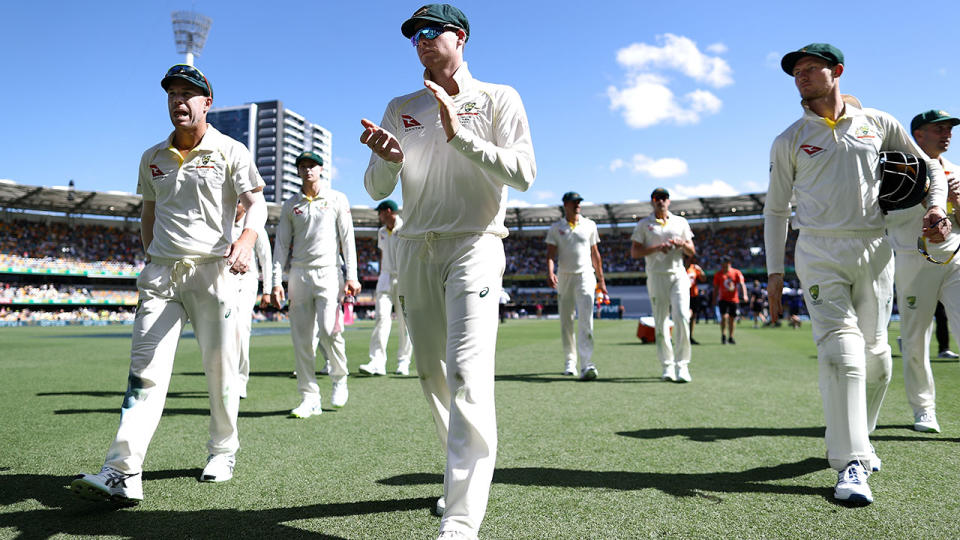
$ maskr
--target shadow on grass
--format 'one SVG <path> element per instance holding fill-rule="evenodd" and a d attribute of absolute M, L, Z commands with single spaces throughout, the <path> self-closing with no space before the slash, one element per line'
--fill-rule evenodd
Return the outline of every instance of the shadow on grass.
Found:
<path fill-rule="evenodd" d="M 114 408 L 88 409 L 62 409 L 53 411 L 55 415 L 92 414 L 114 414 L 119 415 L 120 407 Z M 166 407 L 163 411 L 163 416 L 183 415 L 204 416 L 209 416 L 210 412 L 209 408 L 199 408 L 195 409 L 187 408 L 178 408 Z M 239 417 L 244 418 L 255 418 L 281 416 L 285 417 L 291 412 L 287 409 L 275 411 L 239 411 Z M 328 409 L 324 408 L 323 412 L 336 411 L 336 409 Z"/>
<path fill-rule="evenodd" d="M 539 373 L 529 373 L 525 374 L 495 375 L 495 381 L 508 381 L 538 383 L 568 382 L 570 383 L 589 382 L 589 384 L 610 383 L 642 383 L 661 382 L 659 377 L 605 377 L 601 375 L 600 377 L 591 381 L 581 381 L 575 376 L 558 375 Z"/>
<path fill-rule="evenodd" d="M 121 509 L 109 504 L 88 502 L 76 498 L 67 488 L 74 477 L 24 474 L 0 474 L 0 481 L 4 486 L 0 493 L 0 505 L 4 506 L 25 503 L 26 510 L 6 510 L 0 514 L 0 528 L 12 532 L 19 538 L 47 538 L 55 536 L 115 536 L 138 539 L 155 538 L 295 538 L 338 539 L 343 537 L 303 530 L 285 523 L 300 520 L 422 510 L 427 511 L 435 505 L 436 498 L 417 498 L 330 503 L 286 508 L 275 508 L 259 510 L 203 509 L 188 511 L 151 510 L 144 506 L 134 509 Z M 149 472 L 146 481 L 200 474 L 198 469 Z M 45 507 L 38 510 L 37 501 Z"/>
<path fill-rule="evenodd" d="M 71 391 L 69 392 L 38 392 L 36 396 L 76 396 L 99 397 L 118 397 L 122 398 L 126 393 L 122 391 Z M 208 393 L 203 391 L 191 391 L 187 392 L 167 392 L 167 398 L 207 398 Z"/>
<path fill-rule="evenodd" d="M 594 488 L 630 491 L 652 488 L 677 497 L 700 497 L 720 503 L 722 498 L 710 493 L 763 493 L 824 496 L 825 488 L 819 487 L 773 484 L 769 482 L 791 479 L 824 470 L 827 466 L 824 458 L 808 458 L 802 461 L 767 467 L 759 467 L 738 472 L 694 473 L 660 473 L 625 471 L 590 471 L 540 467 L 495 469 L 493 481 L 500 484 L 570 488 Z M 442 474 L 413 473 L 386 478 L 377 482 L 388 485 L 442 484 Z"/>
<path fill-rule="evenodd" d="M 825 427 L 767 428 L 759 428 L 741 427 L 737 428 L 717 427 L 698 427 L 696 428 L 664 428 L 617 432 L 617 435 L 642 439 L 655 439 L 681 436 L 693 441 L 702 442 L 713 442 L 719 440 L 727 440 L 763 436 L 778 437 L 782 436 L 805 437 L 815 437 L 820 438 L 824 437 Z"/>

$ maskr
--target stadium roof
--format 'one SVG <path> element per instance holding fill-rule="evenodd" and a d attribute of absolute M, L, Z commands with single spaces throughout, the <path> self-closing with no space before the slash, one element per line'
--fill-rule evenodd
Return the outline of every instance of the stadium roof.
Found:
<path fill-rule="evenodd" d="M 24 185 L 0 178 L 0 209 L 61 213 L 67 215 L 104 216 L 139 219 L 142 199 L 139 195 L 115 191 L 87 191 L 58 186 L 50 187 Z M 704 220 L 761 215 L 766 193 L 759 193 L 723 197 L 709 197 L 672 200 L 670 210 L 689 219 Z M 631 224 L 652 212 L 650 201 L 627 201 L 618 203 L 583 204 L 581 213 L 600 224 L 609 225 Z M 562 217 L 562 208 L 559 204 L 508 207 L 506 214 L 506 226 L 511 229 L 518 229 L 547 226 Z M 376 210 L 365 206 L 356 206 L 351 209 L 356 227 L 375 228 L 379 225 Z M 275 223 L 280 216 L 280 204 L 268 203 L 269 215 L 268 222 Z"/>

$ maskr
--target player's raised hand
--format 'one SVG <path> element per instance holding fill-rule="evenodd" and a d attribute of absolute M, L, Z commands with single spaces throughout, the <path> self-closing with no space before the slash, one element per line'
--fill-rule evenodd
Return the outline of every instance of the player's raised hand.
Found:
<path fill-rule="evenodd" d="M 767 287 L 770 319 L 771 324 L 776 323 L 782 315 L 783 310 L 782 305 L 783 279 L 783 274 L 777 273 L 769 274 Z"/>
<path fill-rule="evenodd" d="M 455 136 L 460 126 L 456 114 L 455 106 L 453 100 L 441 86 L 429 80 L 425 80 L 424 84 L 433 94 L 438 103 L 440 114 L 441 122 L 447 137 L 448 142 Z"/>
<path fill-rule="evenodd" d="M 360 142 L 366 145 L 377 155 L 383 159 L 390 162 L 399 163 L 403 161 L 404 155 L 399 142 L 393 134 L 363 117 L 360 124 L 365 128 L 360 137 Z"/>

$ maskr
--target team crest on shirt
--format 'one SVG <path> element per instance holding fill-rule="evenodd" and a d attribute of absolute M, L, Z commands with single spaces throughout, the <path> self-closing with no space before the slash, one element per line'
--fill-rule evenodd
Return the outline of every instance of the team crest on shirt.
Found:
<path fill-rule="evenodd" d="M 817 146 L 805 144 L 800 146 L 800 149 L 804 151 L 808 156 L 814 156 L 818 154 L 824 150 L 823 148 Z"/>
<path fill-rule="evenodd" d="M 823 300 L 819 298 L 819 285 L 812 285 L 808 290 L 809 293 L 812 300 L 812 304 L 817 305 L 822 304 Z"/>
<path fill-rule="evenodd" d="M 907 307 L 911 309 L 916 309 L 916 305 L 917 297 L 915 296 L 909 296 L 906 298 L 907 302 Z"/>
<path fill-rule="evenodd" d="M 856 138 L 861 139 L 872 139 L 876 137 L 876 135 L 869 125 L 861 125 L 856 131 Z"/>

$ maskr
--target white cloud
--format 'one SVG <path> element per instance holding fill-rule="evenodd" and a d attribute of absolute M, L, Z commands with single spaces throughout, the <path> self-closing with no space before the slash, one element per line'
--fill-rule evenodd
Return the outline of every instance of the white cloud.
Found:
<path fill-rule="evenodd" d="M 697 123 L 703 114 L 714 114 L 722 108 L 722 101 L 710 91 L 697 89 L 678 98 L 670 87 L 671 81 L 661 72 L 666 71 L 677 71 L 699 83 L 703 83 L 716 88 L 727 86 L 733 83 L 732 70 L 724 59 L 701 52 L 693 41 L 688 38 L 671 34 L 658 36 L 661 47 L 637 42 L 617 51 L 617 62 L 626 69 L 626 82 L 621 89 L 611 85 L 607 90 L 611 110 L 621 110 L 625 120 L 631 128 L 644 128 L 663 122 L 671 121 L 681 125 Z M 725 51 L 727 47 L 718 43 L 707 48 L 716 54 Z"/>
<path fill-rule="evenodd" d="M 516 199 L 508 199 L 506 206 L 508 208 L 525 208 L 533 206 L 528 202 Z"/>
<path fill-rule="evenodd" d="M 728 49 L 726 45 L 722 43 L 715 43 L 706 47 L 706 51 L 717 55 L 727 53 Z"/>
<path fill-rule="evenodd" d="M 553 200 L 558 198 L 554 192 L 550 191 L 537 191 L 533 194 L 538 201 L 548 200 Z"/>
<path fill-rule="evenodd" d="M 686 174 L 688 170 L 688 166 L 683 160 L 676 158 L 666 158 L 654 159 L 642 154 L 636 154 L 631 158 L 630 163 L 618 158 L 613 161 L 610 166 L 611 172 L 624 167 L 628 166 L 630 171 L 637 174 L 644 174 L 654 178 L 667 178 L 679 176 Z"/>
<path fill-rule="evenodd" d="M 722 180 L 716 179 L 709 183 L 694 185 L 676 185 L 670 190 L 671 198 L 676 199 L 684 199 L 704 197 L 731 196 L 739 194 L 740 192 Z"/>
<path fill-rule="evenodd" d="M 767 67 L 777 69 L 781 69 L 780 61 L 781 61 L 783 55 L 775 51 L 772 51 L 766 54 L 765 63 Z"/>

